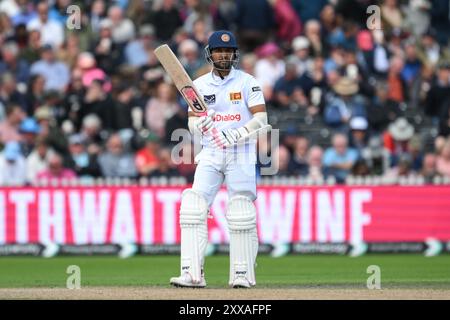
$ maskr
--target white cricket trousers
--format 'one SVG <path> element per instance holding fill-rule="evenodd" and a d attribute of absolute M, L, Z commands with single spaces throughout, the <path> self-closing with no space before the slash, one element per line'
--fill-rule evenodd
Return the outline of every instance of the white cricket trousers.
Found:
<path fill-rule="evenodd" d="M 203 195 L 210 207 L 214 199 L 224 181 L 227 188 L 229 198 L 237 194 L 248 196 L 253 202 L 256 198 L 256 152 L 248 153 L 242 152 L 238 153 L 230 152 L 226 152 L 221 150 L 209 148 L 205 148 L 196 156 L 195 161 L 198 163 L 195 174 L 192 189 Z"/>

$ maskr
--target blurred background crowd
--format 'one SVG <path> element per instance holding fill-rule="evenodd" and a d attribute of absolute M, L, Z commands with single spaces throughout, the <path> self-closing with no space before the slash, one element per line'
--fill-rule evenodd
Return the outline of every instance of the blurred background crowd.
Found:
<path fill-rule="evenodd" d="M 330 176 L 339 183 L 345 183 L 349 176 L 382 176 L 394 179 L 414 175 L 420 176 L 429 184 L 437 177 L 450 177 L 450 0 L 373 0 L 120 0 L 114 1 L 92 0 L 79 1 L 61 0 L 38 1 L 28 0 L 1 0 L 0 9 L 0 185 L 30 185 L 46 179 L 102 178 L 183 177 L 191 183 L 195 168 L 189 142 L 183 150 L 184 163 L 173 163 L 171 133 L 178 128 L 187 128 L 187 107 L 154 56 L 153 50 L 162 43 L 168 43 L 177 55 L 191 77 L 196 78 L 210 70 L 203 53 L 209 34 L 216 29 L 228 29 L 236 34 L 240 47 L 240 68 L 256 77 L 262 86 L 271 125 L 280 130 L 280 145 L 273 148 L 264 140 L 259 142 L 260 150 L 270 154 L 279 167 L 279 175 L 325 179 Z M 369 5 L 377 5 L 375 11 L 367 12 Z"/>

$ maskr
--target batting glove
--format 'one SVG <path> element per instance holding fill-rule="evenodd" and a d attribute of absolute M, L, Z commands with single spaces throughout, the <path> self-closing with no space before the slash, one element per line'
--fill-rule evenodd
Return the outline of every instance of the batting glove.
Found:
<path fill-rule="evenodd" d="M 201 116 L 197 122 L 196 124 L 197 128 L 201 133 L 203 135 L 207 135 L 210 131 L 214 124 L 214 119 L 215 111 L 213 110 L 208 110 L 207 115 Z"/>
<path fill-rule="evenodd" d="M 236 129 L 227 129 L 219 132 L 217 136 L 211 137 L 211 143 L 212 143 L 218 148 L 229 147 L 235 145 L 241 137 L 243 137 L 248 134 L 247 130 L 243 127 Z"/>

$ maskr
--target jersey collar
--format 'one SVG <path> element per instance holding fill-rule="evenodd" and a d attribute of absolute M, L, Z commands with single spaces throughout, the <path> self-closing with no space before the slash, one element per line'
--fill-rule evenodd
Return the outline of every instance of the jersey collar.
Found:
<path fill-rule="evenodd" d="M 209 79 L 209 83 L 213 85 L 222 85 L 230 81 L 236 77 L 236 73 L 237 73 L 236 69 L 233 66 L 229 74 L 223 80 L 218 76 L 213 73 L 213 70 L 211 70 Z"/>

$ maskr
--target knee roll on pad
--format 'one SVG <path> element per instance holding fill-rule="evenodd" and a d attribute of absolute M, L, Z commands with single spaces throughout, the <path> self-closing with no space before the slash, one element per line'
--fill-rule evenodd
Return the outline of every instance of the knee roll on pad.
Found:
<path fill-rule="evenodd" d="M 231 198 L 228 203 L 227 214 L 228 225 L 230 232 L 230 277 L 229 283 L 231 286 L 235 279 L 239 277 L 244 277 L 252 286 L 256 284 L 255 273 L 255 265 L 258 248 L 258 241 L 256 225 L 256 209 L 252 201 L 247 196 L 238 195 Z"/>
<path fill-rule="evenodd" d="M 180 213 L 181 241 L 181 274 L 186 272 L 190 274 L 192 279 L 193 283 L 200 283 L 202 275 L 203 262 L 208 239 L 207 226 L 207 221 L 208 205 L 206 200 L 201 194 L 194 190 L 190 189 L 186 189 L 182 194 Z"/>
<path fill-rule="evenodd" d="M 180 225 L 192 225 L 203 224 L 206 220 L 207 215 L 208 211 L 208 205 L 205 198 L 201 194 L 194 190 L 190 189 L 183 190 L 180 211 Z"/>
<path fill-rule="evenodd" d="M 252 201 L 246 196 L 238 195 L 231 198 L 228 203 L 227 211 L 227 215 L 228 225 L 231 232 L 238 231 L 251 230 L 256 227 L 256 209 Z"/>

